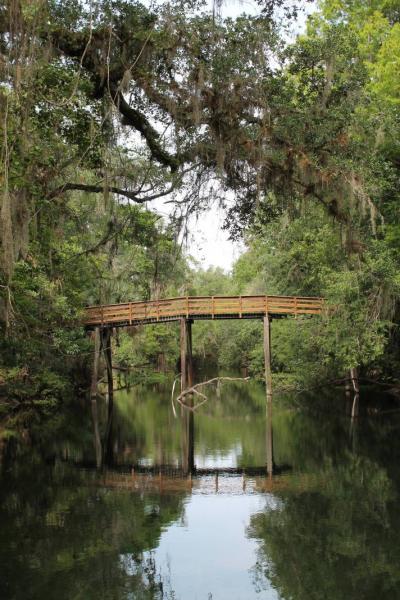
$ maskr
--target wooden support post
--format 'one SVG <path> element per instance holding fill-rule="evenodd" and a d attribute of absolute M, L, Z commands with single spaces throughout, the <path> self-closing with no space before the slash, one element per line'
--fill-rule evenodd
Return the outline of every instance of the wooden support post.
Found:
<path fill-rule="evenodd" d="M 266 313 L 264 317 L 264 348 L 265 370 L 266 390 L 267 402 L 272 402 L 272 385 L 271 362 L 271 321 L 268 313 Z"/>
<path fill-rule="evenodd" d="M 187 344 L 187 373 L 186 375 L 187 385 L 190 389 L 194 384 L 194 372 L 193 367 L 192 344 L 192 320 L 188 320 L 186 324 L 186 332 L 187 336 L 186 340 Z M 194 470 L 194 411 L 185 411 L 186 413 L 188 437 L 188 460 L 187 462 L 188 470 L 191 474 Z M 188 400 L 190 405 L 193 406 L 193 397 L 192 394 Z"/>
<path fill-rule="evenodd" d="M 180 318 L 180 345 L 181 367 L 181 391 L 187 390 L 187 323 L 185 318 Z"/>
<path fill-rule="evenodd" d="M 183 391 L 194 384 L 193 358 L 192 355 L 192 321 L 181 317 L 180 342 L 181 366 L 181 391 Z"/>
<path fill-rule="evenodd" d="M 113 383 L 112 360 L 112 349 L 111 342 L 112 332 L 111 328 L 108 327 L 102 330 L 102 346 L 106 365 L 108 393 L 108 412 L 107 425 L 105 437 L 104 452 L 105 456 L 104 457 L 107 462 L 110 462 L 112 458 L 112 433 L 114 396 L 113 395 Z"/>
<path fill-rule="evenodd" d="M 194 385 L 194 379 L 192 353 L 192 321 L 181 317 L 180 341 L 181 361 L 181 389 L 182 391 Z M 194 411 L 184 410 L 182 416 L 184 424 L 184 458 L 185 472 L 192 473 L 194 469 Z M 191 398 L 188 402 L 192 402 Z"/>
<path fill-rule="evenodd" d="M 265 370 L 266 392 L 266 397 L 267 401 L 266 408 L 266 443 L 267 465 L 267 473 L 269 477 L 272 477 L 273 471 L 273 451 L 272 428 L 272 383 L 271 360 L 271 320 L 267 311 L 264 317 L 264 348 Z"/>
<path fill-rule="evenodd" d="M 103 330 L 103 350 L 105 359 L 107 374 L 108 398 L 109 407 L 109 411 L 113 404 L 113 382 L 112 363 L 111 330 L 108 326 L 107 328 Z"/>
<path fill-rule="evenodd" d="M 189 388 L 194 385 L 194 375 L 193 365 L 192 342 L 192 323 L 193 323 L 190 319 L 187 323 L 187 383 Z"/>
<path fill-rule="evenodd" d="M 98 388 L 98 379 L 101 350 L 101 340 L 99 327 L 96 327 L 92 335 L 94 339 L 94 347 L 93 364 L 91 386 L 90 392 L 92 416 L 94 432 L 94 440 L 96 459 L 96 464 L 97 468 L 100 468 L 102 464 L 102 445 L 99 426 L 97 398 Z"/>
<path fill-rule="evenodd" d="M 94 341 L 94 345 L 93 362 L 91 383 L 90 394 L 91 400 L 95 399 L 97 395 L 98 381 L 99 365 L 101 349 L 101 345 L 100 332 L 99 327 L 95 327 L 94 331 L 92 332 L 91 336 Z"/>

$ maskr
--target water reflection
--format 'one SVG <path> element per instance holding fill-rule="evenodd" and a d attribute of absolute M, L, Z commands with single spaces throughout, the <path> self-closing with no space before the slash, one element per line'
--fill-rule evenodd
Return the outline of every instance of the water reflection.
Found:
<path fill-rule="evenodd" d="M 186 410 L 182 408 L 181 418 L 183 431 L 182 434 L 182 466 L 183 472 L 187 475 L 192 474 L 195 468 L 194 445 L 194 412 Z"/>
<path fill-rule="evenodd" d="M 102 417 L 99 410 L 92 410 L 94 437 L 95 463 L 111 468 L 134 468 L 136 472 L 146 470 L 179 471 L 187 475 L 218 469 L 241 472 L 245 470 L 263 473 L 272 471 L 272 424 L 271 415 L 265 416 L 265 398 L 259 385 L 245 390 L 233 385 L 228 385 L 223 398 L 216 392 L 207 409 L 197 413 L 181 408 L 180 413 L 173 413 L 165 395 L 150 391 L 122 392 L 118 396 L 117 409 L 112 417 L 113 428 L 109 424 L 110 415 L 104 409 Z M 82 463 L 89 467 L 93 459 L 87 451 Z M 100 449 L 107 447 L 107 451 Z"/>
<path fill-rule="evenodd" d="M 399 597 L 400 581 L 398 528 L 399 522 L 397 503 L 398 496 L 385 470 L 369 459 L 349 454 L 342 465 L 334 465 L 328 458 L 321 466 L 319 472 L 296 493 L 290 489 L 274 492 L 279 501 L 275 510 L 268 510 L 252 517 L 249 531 L 251 536 L 259 541 L 258 563 L 254 572 L 259 587 L 273 585 L 282 598 L 338 600 L 344 598 L 358 599 L 391 598 Z"/>
<path fill-rule="evenodd" d="M 399 598 L 400 582 L 397 502 L 400 479 L 399 419 L 352 420 L 323 413 L 315 417 L 274 404 L 273 424 L 266 411 L 263 387 L 226 385 L 220 397 L 212 397 L 197 414 L 185 411 L 174 418 L 168 391 L 140 390 L 116 394 L 112 429 L 108 425 L 108 409 L 104 402 L 68 411 L 20 436 L 3 439 L 0 480 L 0 598 L 51 598 L 229 599 L 250 600 L 257 598 L 271 600 Z"/>
<path fill-rule="evenodd" d="M 35 469 L 32 461 L 26 460 L 25 465 L 20 463 L 17 470 L 3 471 L 0 495 L 1 514 L 0 531 L 0 558 L 1 564 L 0 597 L 5 599 L 78 598 L 163 598 L 163 587 L 166 583 L 161 580 L 154 561 L 144 553 L 157 546 L 163 527 L 178 519 L 182 513 L 185 492 L 176 491 L 172 494 L 148 492 L 145 496 L 120 489 L 111 491 L 107 483 L 100 481 L 95 473 L 81 472 L 59 463 L 48 467 L 40 461 L 40 469 Z M 125 569 L 129 561 L 130 569 Z"/>

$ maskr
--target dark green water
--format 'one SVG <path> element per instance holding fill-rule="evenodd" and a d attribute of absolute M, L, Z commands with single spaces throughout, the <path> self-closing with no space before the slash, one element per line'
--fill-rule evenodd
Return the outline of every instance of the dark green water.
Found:
<path fill-rule="evenodd" d="M 273 461 L 276 474 L 270 479 L 265 469 L 270 431 L 266 425 L 264 392 L 261 386 L 227 385 L 219 398 L 215 395 L 197 412 L 193 423 L 177 407 L 174 415 L 169 392 L 142 390 L 118 393 L 110 438 L 105 444 L 106 407 L 98 403 L 98 443 L 96 446 L 91 406 L 81 405 L 12 438 L 3 433 L 1 451 L 0 508 L 0 599 L 121 599 L 246 600 L 261 599 L 310 600 L 400 599 L 400 420 L 394 413 L 384 418 L 364 418 L 352 427 L 348 418 L 325 411 L 314 417 L 286 409 L 275 401 L 273 425 Z M 198 470 L 190 476 L 192 462 Z"/>

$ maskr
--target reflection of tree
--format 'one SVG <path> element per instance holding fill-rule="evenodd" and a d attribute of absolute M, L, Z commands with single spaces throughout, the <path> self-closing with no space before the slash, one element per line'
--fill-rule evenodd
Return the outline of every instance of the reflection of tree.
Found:
<path fill-rule="evenodd" d="M 2 575 L 0 579 L 0 597 L 26 600 L 43 598 L 72 599 L 117 599 L 122 598 L 159 599 L 168 597 L 165 584 L 156 572 L 154 561 L 148 551 L 157 546 L 162 528 L 181 516 L 183 508 L 183 493 L 167 494 L 149 493 L 141 494 L 127 490 L 117 491 L 101 487 L 102 479 L 97 473 L 79 472 L 58 463 L 51 467 L 45 465 L 36 454 L 30 457 L 28 452 L 19 458 L 11 471 L 3 474 L 0 490 L 0 560 Z"/>
<path fill-rule="evenodd" d="M 398 537 L 399 515 L 394 503 L 394 494 L 385 471 L 369 460 L 348 455 L 345 464 L 334 468 L 331 462 L 326 464 L 319 474 L 316 490 L 282 495 L 277 508 L 254 516 L 251 521 L 250 535 L 260 541 L 259 561 L 255 569 L 258 583 L 262 583 L 266 576 L 285 600 L 333 600 L 392 599 L 400 595 L 400 541 Z"/>

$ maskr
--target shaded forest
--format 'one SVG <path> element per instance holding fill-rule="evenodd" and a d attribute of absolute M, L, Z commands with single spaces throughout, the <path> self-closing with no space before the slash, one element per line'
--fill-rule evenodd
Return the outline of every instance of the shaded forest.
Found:
<path fill-rule="evenodd" d="M 0 4 L 0 82 L 1 190 L 0 229 L 0 414 L 8 414 L 27 404 L 46 411 L 88 385 L 93 345 L 80 323 L 85 305 L 185 295 L 275 294 L 324 296 L 332 309 L 324 318 L 287 320 L 273 322 L 273 366 L 275 381 L 298 389 L 344 376 L 352 368 L 368 379 L 397 385 L 399 364 L 400 223 L 399 204 L 400 148 L 400 12 L 397 0 L 320 0 L 297 38 L 292 33 L 306 3 L 258 0 L 259 14 L 222 19 L 218 8 L 196 0 L 161 2 L 151 6 L 126 0 L 81 2 L 77 0 L 10 0 Z M 195 324 L 194 349 L 198 363 L 212 363 L 225 370 L 244 369 L 255 377 L 262 377 L 263 363 L 260 323 Z M 159 381 L 175 371 L 179 353 L 177 328 L 164 325 L 128 331 L 114 337 L 116 366 L 131 371 L 133 382 Z M 215 206 L 226 208 L 225 226 L 233 239 L 244 239 L 246 249 L 229 274 L 217 269 L 202 270 L 191 258 L 185 243 L 188 218 Z M 153 206 L 164 198 L 170 216 L 162 217 Z"/>

